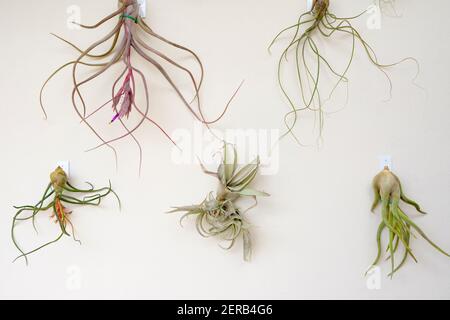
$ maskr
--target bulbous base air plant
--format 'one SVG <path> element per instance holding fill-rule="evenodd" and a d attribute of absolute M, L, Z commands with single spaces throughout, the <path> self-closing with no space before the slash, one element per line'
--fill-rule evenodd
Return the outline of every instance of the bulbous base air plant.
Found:
<path fill-rule="evenodd" d="M 225 249 L 231 249 L 238 238 L 242 235 L 243 241 L 243 253 L 245 261 L 250 261 L 252 252 L 250 233 L 250 225 L 245 219 L 243 215 L 257 205 L 257 197 L 263 196 L 264 197 L 269 196 L 267 193 L 258 191 L 251 188 L 249 186 L 257 175 L 260 164 L 259 158 L 238 170 L 237 161 L 237 155 L 234 146 L 230 157 L 229 146 L 225 144 L 224 151 L 223 162 L 216 173 L 207 170 L 202 166 L 204 172 L 215 177 L 219 180 L 219 187 L 217 193 L 211 192 L 201 204 L 192 206 L 176 207 L 169 213 L 181 212 L 185 213 L 180 220 L 180 225 L 188 216 L 196 216 L 196 228 L 200 235 L 204 237 L 209 237 L 218 236 L 230 243 Z M 255 200 L 255 204 L 243 211 L 238 208 L 237 201 L 242 197 L 251 197 Z"/>
<path fill-rule="evenodd" d="M 347 75 L 354 60 L 357 42 L 362 46 L 370 62 L 386 76 L 389 84 L 389 94 L 392 95 L 392 83 L 386 69 L 397 65 L 409 59 L 418 65 L 417 59 L 409 57 L 395 63 L 387 64 L 380 63 L 373 49 L 364 39 L 359 32 L 353 25 L 353 21 L 362 16 L 366 11 L 352 17 L 338 17 L 330 11 L 330 0 L 314 0 L 312 10 L 301 15 L 296 23 L 284 29 L 276 35 L 269 47 L 269 52 L 277 40 L 289 31 L 293 31 L 290 43 L 283 51 L 278 62 L 278 82 L 282 93 L 292 110 L 286 114 L 284 120 L 287 130 L 283 137 L 290 134 L 301 146 L 302 144 L 293 131 L 301 114 L 311 110 L 318 119 L 319 138 L 321 138 L 324 122 L 324 103 L 331 99 L 340 84 L 346 84 L 348 97 L 348 80 Z M 333 37 L 346 36 L 351 39 L 351 49 L 349 57 L 345 61 L 343 70 L 339 71 L 330 63 L 317 44 L 319 40 L 329 41 Z M 295 75 L 298 89 L 288 88 L 282 73 L 284 65 L 288 63 L 288 55 L 292 51 L 295 62 Z M 332 87 L 326 100 L 321 92 L 322 88 L 322 79 L 326 70 L 337 80 Z M 297 102 L 297 94 L 301 98 Z M 298 92 L 289 92 L 293 90 Z"/>
<path fill-rule="evenodd" d="M 62 168 L 58 167 L 50 176 L 50 181 L 40 201 L 34 205 L 18 206 L 13 208 L 18 210 L 13 219 L 11 231 L 12 240 L 16 248 L 20 251 L 21 255 L 14 260 L 15 261 L 23 257 L 28 265 L 28 255 L 32 254 L 60 240 L 64 235 L 73 237 L 73 239 L 81 244 L 75 235 L 74 227 L 69 217 L 72 212 L 68 211 L 65 206 L 67 204 L 85 206 L 100 206 L 102 199 L 113 193 L 118 201 L 120 207 L 120 201 L 117 195 L 111 188 L 111 184 L 107 187 L 99 189 L 95 189 L 93 185 L 89 183 L 90 188 L 85 190 L 76 188 L 69 182 L 66 174 Z M 18 223 L 31 220 L 36 233 L 37 231 L 35 220 L 36 216 L 40 213 L 51 209 L 53 212 L 51 218 L 55 218 L 55 222 L 59 225 L 61 231 L 57 238 L 38 247 L 28 252 L 23 251 L 16 241 L 15 229 Z M 80 194 L 85 195 L 81 199 L 76 196 Z M 70 227 L 71 235 L 67 227 Z M 52 199 L 49 203 L 48 199 Z M 28 214 L 27 216 L 22 216 Z"/>
<path fill-rule="evenodd" d="M 147 121 L 159 128 L 169 140 L 175 143 L 161 126 L 150 117 L 149 87 L 142 69 L 136 67 L 133 63 L 133 52 L 142 58 L 157 70 L 168 83 L 185 106 L 196 119 L 206 125 L 214 123 L 223 117 L 229 104 L 225 108 L 220 116 L 212 121 L 207 121 L 202 111 L 199 94 L 202 85 L 204 72 L 202 63 L 196 53 L 159 35 L 149 27 L 139 13 L 139 3 L 135 0 L 120 0 L 118 10 L 107 16 L 94 25 L 79 25 L 84 29 L 96 29 L 112 19 L 119 19 L 113 29 L 103 38 L 90 45 L 86 50 L 82 50 L 67 40 L 55 35 L 59 39 L 67 43 L 80 53 L 77 59 L 68 62 L 53 72 L 43 85 L 40 95 L 40 101 L 43 112 L 47 116 L 43 103 L 43 91 L 48 82 L 65 67 L 72 66 L 72 77 L 73 81 L 72 100 L 73 107 L 83 123 L 87 125 L 102 143 L 89 151 L 105 146 L 109 147 L 114 153 L 117 164 L 117 152 L 111 144 L 130 136 L 138 146 L 140 154 L 140 163 L 142 163 L 142 148 L 134 133 Z M 124 67 L 122 72 L 113 83 L 111 95 L 111 99 L 98 108 L 94 109 L 89 108 L 81 91 L 82 87 L 87 85 L 118 63 L 122 63 Z M 108 105 L 112 108 L 112 114 L 106 122 L 117 123 L 123 127 L 124 134 L 112 139 L 105 139 L 94 127 L 89 120 Z M 142 35 L 149 36 L 152 41 L 156 41 L 186 53 L 193 58 L 200 71 L 200 78 L 195 77 L 193 72 L 143 40 Z M 171 66 L 185 74 L 192 86 L 193 92 L 193 100 L 186 98 L 174 79 L 167 70 L 165 64 Z M 142 82 L 144 90 L 146 103 L 144 108 L 138 106 L 136 96 L 136 86 L 138 79 Z M 137 124 L 132 127 L 128 127 L 124 120 L 131 112 L 135 112 L 140 119 Z M 80 65 L 92 70 L 92 75 L 79 81 Z M 111 40 L 109 48 L 106 52 L 94 55 L 93 50 Z M 102 63 L 97 60 L 108 59 Z"/>
<path fill-rule="evenodd" d="M 377 232 L 377 239 L 378 253 L 372 265 L 375 266 L 380 262 L 382 255 L 382 243 L 381 239 L 383 231 L 387 228 L 389 235 L 389 241 L 387 249 L 390 255 L 387 259 L 391 261 L 391 271 L 389 275 L 391 278 L 405 263 L 409 255 L 415 262 L 418 262 L 412 251 L 410 243 L 415 231 L 428 242 L 432 246 L 444 255 L 450 257 L 450 255 L 443 250 L 430 240 L 417 224 L 413 222 L 399 206 L 400 200 L 412 206 L 420 213 L 425 214 L 417 203 L 406 196 L 403 191 L 399 178 L 386 167 L 385 169 L 374 178 L 373 183 L 374 194 L 375 198 L 372 207 L 373 212 L 381 202 L 382 212 L 382 219 Z M 404 251 L 403 258 L 397 266 L 395 263 L 395 255 L 400 245 L 404 246 Z"/>

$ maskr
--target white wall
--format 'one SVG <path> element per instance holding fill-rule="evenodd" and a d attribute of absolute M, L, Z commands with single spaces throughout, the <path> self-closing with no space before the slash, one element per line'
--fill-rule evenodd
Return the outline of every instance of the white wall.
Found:
<path fill-rule="evenodd" d="M 70 70 L 61 74 L 49 86 L 45 96 L 49 119 L 45 121 L 39 108 L 38 95 L 41 84 L 52 69 L 76 56 L 72 50 L 48 34 L 54 32 L 70 39 L 84 47 L 110 29 L 91 31 L 68 30 L 66 8 L 76 3 L 82 10 L 83 23 L 91 23 L 113 11 L 117 4 L 112 0 L 84 1 L 1 1 L 0 36 L 2 40 L 0 75 L 2 122 L 0 127 L 2 184 L 0 193 L 0 298 L 387 298 L 450 298 L 450 260 L 437 252 L 421 239 L 414 239 L 411 245 L 420 263 L 409 262 L 392 280 L 388 280 L 389 263 L 382 263 L 381 290 L 368 290 L 363 274 L 376 253 L 375 234 L 381 216 L 369 212 L 372 199 L 370 182 L 378 170 L 378 154 L 390 154 L 407 193 L 421 203 L 429 215 L 420 218 L 410 209 L 411 215 L 438 244 L 450 251 L 449 215 L 450 201 L 450 154 L 448 146 L 450 115 L 448 17 L 450 3 L 444 0 L 420 1 L 396 0 L 402 18 L 384 18 L 381 30 L 368 30 L 364 17 L 356 24 L 384 62 L 411 55 L 422 63 L 419 83 L 427 89 L 428 97 L 410 83 L 415 71 L 413 64 L 405 64 L 391 71 L 394 87 L 393 98 L 385 104 L 386 81 L 368 62 L 360 49 L 350 73 L 350 101 L 345 109 L 326 118 L 323 148 L 297 146 L 290 137 L 281 142 L 279 173 L 257 179 L 256 186 L 271 193 L 248 217 L 254 225 L 254 258 L 251 264 L 242 262 L 240 242 L 231 252 L 222 252 L 215 239 L 203 239 L 196 232 L 191 220 L 181 230 L 177 217 L 163 214 L 171 206 L 198 202 L 216 186 L 213 179 L 202 174 L 197 165 L 178 165 L 171 161 L 171 146 L 157 130 L 148 125 L 138 133 L 144 147 L 144 163 L 141 177 L 137 175 L 138 150 L 130 141 L 118 144 L 119 168 L 117 172 L 110 151 L 103 149 L 88 153 L 83 152 L 98 141 L 78 120 L 70 104 Z M 276 64 L 281 45 L 277 46 L 271 57 L 265 49 L 275 33 L 283 27 L 294 23 L 306 5 L 306 1 L 234 0 L 180 0 L 164 1 L 150 0 L 147 21 L 160 33 L 197 51 L 202 58 L 207 71 L 203 97 L 209 115 L 217 114 L 242 78 L 247 81 L 230 111 L 216 128 L 250 128 L 283 129 L 282 118 L 288 108 L 283 101 L 276 82 Z M 109 177 L 123 201 L 123 210 L 119 213 L 112 198 L 99 209 L 74 208 L 72 220 L 83 243 L 80 247 L 69 238 L 30 257 L 30 267 L 21 262 L 11 263 L 17 252 L 10 240 L 10 227 L 15 205 L 37 201 L 57 160 L 71 160 L 74 182 L 79 184 L 88 179 L 98 185 L 106 184 Z M 163 81 L 156 76 L 152 81 L 152 115 L 171 132 L 178 128 L 193 129 L 194 121 Z M 58 228 L 49 222 L 49 212 L 38 218 L 39 236 L 27 224 L 17 229 L 21 243 L 28 248 L 51 238 Z M 372 1 L 333 1 L 332 8 L 338 14 L 348 16 L 365 9 Z M 107 95 L 112 78 L 105 77 L 93 87 L 94 99 Z M 326 49 L 336 60 L 350 48 L 339 45 Z M 81 289 L 69 285 L 80 271 Z M 150 75 L 156 71 L 146 66 Z"/>

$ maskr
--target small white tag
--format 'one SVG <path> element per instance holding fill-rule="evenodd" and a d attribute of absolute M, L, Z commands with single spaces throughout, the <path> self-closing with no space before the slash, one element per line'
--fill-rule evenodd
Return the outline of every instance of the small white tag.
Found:
<path fill-rule="evenodd" d="M 388 167 L 391 171 L 392 169 L 392 157 L 389 155 L 381 155 L 378 157 L 379 161 L 379 169 L 382 170 L 386 167 Z"/>
<path fill-rule="evenodd" d="M 140 15 L 143 19 L 144 18 L 146 17 L 147 7 L 147 0 L 138 0 L 138 3 L 140 7 Z"/>
<path fill-rule="evenodd" d="M 70 174 L 70 162 L 67 160 L 63 160 L 65 161 L 59 161 L 57 162 L 57 166 L 61 167 L 69 178 Z"/>
<path fill-rule="evenodd" d="M 313 1 L 315 0 L 307 0 L 307 11 L 311 11 L 313 8 Z"/>

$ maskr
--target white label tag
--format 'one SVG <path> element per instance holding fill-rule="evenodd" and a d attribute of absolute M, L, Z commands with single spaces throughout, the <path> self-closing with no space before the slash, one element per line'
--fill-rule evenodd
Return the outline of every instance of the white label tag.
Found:
<path fill-rule="evenodd" d="M 307 11 L 311 11 L 313 8 L 313 0 L 307 0 Z"/>
<path fill-rule="evenodd" d="M 381 155 L 378 157 L 379 161 L 379 169 L 382 170 L 386 167 L 388 167 L 391 171 L 392 169 L 392 157 L 389 155 Z"/>
<path fill-rule="evenodd" d="M 140 15 L 143 19 L 144 18 L 146 17 L 147 7 L 147 0 L 138 0 L 138 3 L 140 7 Z"/>

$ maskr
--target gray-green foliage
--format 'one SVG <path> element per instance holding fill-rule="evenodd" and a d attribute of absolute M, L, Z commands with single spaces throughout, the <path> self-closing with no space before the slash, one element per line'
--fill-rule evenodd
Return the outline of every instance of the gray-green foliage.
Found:
<path fill-rule="evenodd" d="M 196 216 L 196 227 L 199 233 L 204 237 L 218 236 L 229 243 L 224 249 L 231 249 L 238 238 L 242 235 L 244 256 L 244 261 L 250 261 L 252 253 L 250 231 L 249 232 L 250 224 L 244 219 L 243 214 L 257 205 L 257 197 L 266 196 L 270 196 L 266 193 L 249 187 L 257 175 L 260 165 L 259 158 L 241 168 L 238 165 L 238 160 L 236 149 L 229 145 L 225 145 L 223 152 L 223 160 L 216 173 L 209 171 L 202 165 L 203 172 L 216 177 L 219 181 L 219 187 L 217 193 L 211 192 L 201 204 L 191 206 L 176 207 L 169 213 L 181 212 L 185 213 L 180 220 L 181 223 L 185 218 L 192 216 Z M 254 199 L 255 204 L 243 211 L 238 206 L 236 202 L 243 197 L 250 197 Z"/>
<path fill-rule="evenodd" d="M 388 276 L 392 277 L 405 263 L 409 255 L 416 263 L 417 260 L 411 249 L 411 239 L 417 237 L 413 234 L 415 232 L 425 239 L 430 245 L 446 256 L 450 257 L 450 255 L 434 243 L 422 230 L 403 210 L 400 206 L 401 201 L 414 207 L 419 213 L 426 214 L 417 203 L 406 196 L 403 191 L 400 179 L 386 167 L 383 171 L 378 174 L 373 180 L 374 200 L 372 207 L 372 212 L 381 204 L 382 209 L 381 213 L 382 217 L 377 233 L 377 243 L 378 253 L 372 266 L 378 265 L 382 257 L 383 252 L 382 245 L 382 235 L 385 230 L 388 232 L 388 244 L 387 251 L 390 256 L 386 259 L 391 261 L 391 272 Z M 403 258 L 397 266 L 395 262 L 395 255 L 402 244 L 404 248 Z"/>

